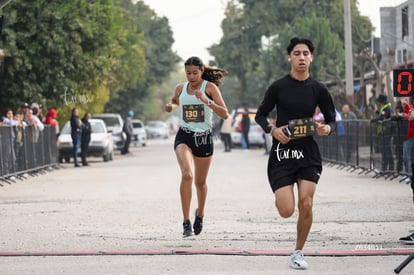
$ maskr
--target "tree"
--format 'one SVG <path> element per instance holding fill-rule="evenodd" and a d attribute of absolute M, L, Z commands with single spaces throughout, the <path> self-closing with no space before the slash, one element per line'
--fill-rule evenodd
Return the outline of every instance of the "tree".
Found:
<path fill-rule="evenodd" d="M 316 43 L 318 56 L 312 67 L 313 76 L 322 76 L 322 68 L 326 68 L 341 79 L 344 75 L 343 65 L 344 61 L 343 48 L 344 27 L 343 20 L 343 0 L 281 0 L 277 1 L 267 0 L 260 1 L 248 0 L 232 0 L 228 2 L 225 14 L 225 18 L 222 23 L 223 36 L 219 43 L 211 46 L 210 52 L 215 58 L 219 66 L 228 68 L 229 74 L 237 80 L 239 84 L 233 92 L 234 96 L 255 106 L 261 97 L 256 95 L 258 91 L 263 92 L 270 82 L 288 71 L 285 48 L 291 36 L 301 35 L 312 38 Z M 352 16 L 354 21 L 361 23 L 357 26 L 353 25 L 353 34 L 358 38 L 354 40 L 354 50 L 358 51 L 369 46 L 369 41 L 357 39 L 371 32 L 372 26 L 367 18 L 359 15 L 356 5 L 357 1 L 352 1 Z M 319 79 L 326 82 L 331 79 Z"/>
<path fill-rule="evenodd" d="M 0 95 L 2 99 L 2 105 L 15 108 L 23 101 L 47 103 L 51 106 L 57 107 L 76 106 L 85 104 L 84 109 L 100 109 L 106 104 L 102 100 L 110 97 L 101 95 L 136 86 L 144 77 L 144 60 L 143 37 L 135 32 L 131 32 L 128 27 L 132 25 L 127 11 L 121 7 L 121 0 L 109 0 L 89 1 L 85 0 L 57 1 L 43 0 L 31 1 L 15 0 L 2 10 L 6 18 L 3 31 L 0 37 L 0 47 L 6 49 L 6 56 L 3 72 L 0 78 Z M 99 100 L 93 99 L 99 95 Z M 102 105 L 95 108 L 95 104 Z"/>
<path fill-rule="evenodd" d="M 145 57 L 144 73 L 145 77 L 144 81 L 140 82 L 136 85 L 118 92 L 111 94 L 111 98 L 106 107 L 107 111 L 124 113 L 129 109 L 134 110 L 136 115 L 141 117 L 144 120 L 149 117 L 158 117 L 162 114 L 156 110 L 161 110 L 161 106 L 164 102 L 159 100 L 160 96 L 156 87 L 160 85 L 160 81 L 167 78 L 176 65 L 179 60 L 178 56 L 172 52 L 173 36 L 167 17 L 159 17 L 146 5 L 142 1 L 138 1 L 135 5 L 128 0 L 123 0 L 123 7 L 131 12 L 129 15 L 132 19 L 134 25 L 130 26 L 136 33 L 143 37 L 143 42 Z"/>

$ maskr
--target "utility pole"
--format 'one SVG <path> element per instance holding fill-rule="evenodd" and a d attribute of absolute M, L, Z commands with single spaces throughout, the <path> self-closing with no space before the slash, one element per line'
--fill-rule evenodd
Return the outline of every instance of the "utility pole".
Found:
<path fill-rule="evenodd" d="M 0 9 L 7 5 L 10 1 L 11 3 L 11 0 L 0 0 Z"/>
<path fill-rule="evenodd" d="M 345 48 L 345 55 L 346 77 L 346 96 L 350 102 L 354 103 L 354 99 L 353 78 L 353 66 L 352 43 L 352 38 L 351 19 L 351 15 L 350 0 L 344 0 L 344 18 Z"/>
<path fill-rule="evenodd" d="M 0 9 L 1 9 L 7 5 L 11 0 L 0 0 Z M 0 49 L 0 67 L 1 69 L 3 59 L 5 55 L 4 50 L 2 49 Z M 0 34 L 1 32 L 4 18 L 2 15 L 0 18 Z"/>

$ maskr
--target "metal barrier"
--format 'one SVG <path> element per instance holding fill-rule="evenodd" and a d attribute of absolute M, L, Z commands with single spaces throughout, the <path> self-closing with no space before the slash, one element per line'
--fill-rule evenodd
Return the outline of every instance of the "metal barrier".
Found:
<path fill-rule="evenodd" d="M 323 161 L 328 163 L 334 165 L 354 171 L 359 169 L 361 173 L 368 173 L 373 172 L 375 177 L 382 177 L 393 179 L 400 176 L 403 180 L 409 177 L 407 165 L 403 159 L 403 143 L 407 138 L 408 120 L 392 120 L 391 119 L 378 122 L 372 122 L 369 120 L 347 120 L 337 122 L 337 130 L 330 137 L 324 137 L 314 136 L 319 145 Z M 341 124 L 343 131 L 339 130 Z"/>
<path fill-rule="evenodd" d="M 383 177 L 392 179 L 401 176 L 401 181 L 409 177 L 407 164 L 403 160 L 403 144 L 406 139 L 408 126 L 408 120 L 387 120 L 380 122 L 372 122 L 368 120 L 347 120 L 338 122 L 337 129 L 331 136 L 327 137 L 314 136 L 318 143 L 323 161 L 331 165 L 337 165 L 341 168 L 345 168 L 353 171 L 358 170 L 362 173 L 374 172 L 375 177 Z M 29 172 L 41 171 L 43 169 L 58 166 L 58 160 L 57 137 L 55 128 L 46 125 L 42 132 L 30 126 L 24 128 L 18 127 L 0 127 L 0 181 Z"/>
<path fill-rule="evenodd" d="M 13 177 L 28 173 L 39 171 L 58 165 L 57 158 L 58 153 L 57 146 L 57 141 L 56 128 L 46 125 L 42 132 L 32 126 L 20 127 L 12 127 L 6 126 L 0 127 L 0 180 L 7 180 Z"/>

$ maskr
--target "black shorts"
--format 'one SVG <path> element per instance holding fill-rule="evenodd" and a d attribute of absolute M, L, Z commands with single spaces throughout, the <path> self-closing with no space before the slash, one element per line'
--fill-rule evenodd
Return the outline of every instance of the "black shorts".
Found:
<path fill-rule="evenodd" d="M 174 151 L 178 145 L 182 144 L 186 144 L 191 150 L 193 155 L 197 157 L 208 157 L 212 156 L 214 151 L 213 136 L 211 130 L 204 132 L 193 132 L 188 129 L 180 127 L 176 135 L 174 145 Z"/>
<path fill-rule="evenodd" d="M 306 141 L 299 143 L 290 142 L 284 145 L 277 142 L 273 142 L 273 145 L 269 155 L 268 168 L 268 179 L 273 192 L 282 187 L 294 184 L 298 179 L 302 179 L 318 183 L 322 170 L 322 161 L 317 143 L 311 138 L 307 138 Z"/>

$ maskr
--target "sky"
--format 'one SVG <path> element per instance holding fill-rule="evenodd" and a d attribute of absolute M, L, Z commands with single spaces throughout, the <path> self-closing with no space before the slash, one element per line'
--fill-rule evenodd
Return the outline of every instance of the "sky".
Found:
<path fill-rule="evenodd" d="M 160 16 L 167 17 L 172 28 L 174 39 L 173 50 L 184 60 L 191 56 L 199 56 L 206 64 L 211 58 L 207 50 L 212 44 L 219 42 L 222 35 L 221 26 L 227 1 L 225 0 L 176 0 L 172 1 L 166 0 L 142 0 L 149 6 Z M 376 29 L 374 35 L 380 37 L 380 7 L 394 7 L 406 1 L 404 0 L 359 0 L 359 9 L 361 14 L 369 17 L 372 23 Z"/>

